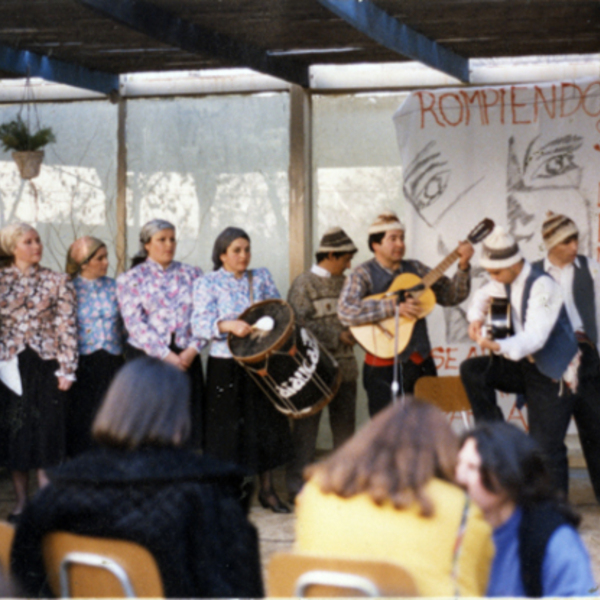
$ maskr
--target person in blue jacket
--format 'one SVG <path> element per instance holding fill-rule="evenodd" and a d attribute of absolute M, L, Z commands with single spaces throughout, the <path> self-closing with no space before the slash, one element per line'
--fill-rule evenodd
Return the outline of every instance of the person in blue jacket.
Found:
<path fill-rule="evenodd" d="M 515 426 L 502 422 L 484 422 L 466 434 L 459 455 L 456 473 L 457 482 L 465 487 L 470 497 L 481 509 L 485 518 L 492 527 L 496 553 L 493 561 L 486 596 L 585 596 L 597 594 L 588 553 L 576 529 L 581 517 L 562 499 L 562 493 L 555 487 L 536 441 Z"/>

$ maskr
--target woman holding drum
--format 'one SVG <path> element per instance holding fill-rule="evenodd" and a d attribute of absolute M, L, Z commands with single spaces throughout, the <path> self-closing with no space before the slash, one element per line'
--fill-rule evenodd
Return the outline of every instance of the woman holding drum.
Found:
<path fill-rule="evenodd" d="M 65 274 L 60 274 L 40 266 L 43 248 L 38 232 L 29 224 L 15 223 L 0 229 L 0 247 L 3 258 L 9 259 L 9 265 L 0 270 L 0 320 L 2 324 L 0 340 L 0 404 L 3 415 L 1 422 L 0 442 L 8 447 L 7 466 L 11 474 L 16 496 L 16 505 L 7 520 L 17 522 L 27 500 L 29 470 L 36 469 L 40 488 L 49 483 L 44 469 L 59 464 L 65 457 L 65 412 L 66 392 L 72 385 L 78 362 L 75 289 Z"/>
<path fill-rule="evenodd" d="M 77 296 L 77 310 L 79 361 L 77 380 L 71 389 L 67 417 L 67 451 L 71 458 L 93 447 L 91 428 L 98 408 L 114 376 L 123 363 L 123 326 L 118 306 L 115 280 L 106 276 L 108 268 L 107 248 L 104 242 L 95 237 L 84 236 L 74 241 L 67 253 L 66 271 L 72 277 Z"/>
<path fill-rule="evenodd" d="M 194 290 L 194 309 L 192 324 L 194 336 L 211 341 L 207 375 L 207 394 L 204 416 L 204 449 L 207 454 L 242 465 L 259 474 L 260 488 L 258 497 L 262 506 L 277 512 L 289 512 L 289 508 L 278 498 L 273 486 L 271 470 L 286 463 L 291 457 L 291 438 L 287 418 L 278 412 L 244 370 L 234 360 L 227 343 L 228 334 L 243 338 L 251 334 L 254 328 L 237 317 L 254 302 L 280 297 L 269 271 L 264 268 L 248 270 L 251 256 L 249 235 L 241 229 L 229 226 L 217 238 L 214 244 L 212 258 L 215 270 L 197 281 Z"/>
<path fill-rule="evenodd" d="M 129 360 L 145 354 L 165 361 L 188 373 L 192 384 L 191 410 L 192 424 L 192 441 L 194 446 L 199 446 L 201 438 L 201 411 L 203 380 L 202 367 L 199 353 L 205 343 L 193 334 L 191 325 L 193 284 L 203 274 L 201 269 L 174 260 L 176 248 L 175 226 L 171 223 L 160 219 L 154 219 L 143 226 L 140 232 L 140 250 L 131 263 L 133 268 L 117 277 L 117 293 L 120 308 L 128 335 L 124 356 Z"/>

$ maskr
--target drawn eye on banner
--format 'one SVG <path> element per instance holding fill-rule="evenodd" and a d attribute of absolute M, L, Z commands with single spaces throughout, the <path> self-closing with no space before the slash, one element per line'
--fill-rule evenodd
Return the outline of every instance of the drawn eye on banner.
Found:
<path fill-rule="evenodd" d="M 393 117 L 403 169 L 403 191 L 406 199 L 407 255 L 434 266 L 481 218 L 488 217 L 506 227 L 517 240 L 526 258 L 532 262 L 544 256 L 541 227 L 548 210 L 567 215 L 576 222 L 580 233 L 580 252 L 598 259 L 598 192 L 600 184 L 600 79 L 586 79 L 538 84 L 415 91 L 409 95 Z M 434 344 L 442 346 L 470 344 L 466 333 L 465 306 L 439 311 L 434 326 L 430 328 Z M 477 289 L 486 279 L 482 269 L 473 268 L 473 289 Z"/>

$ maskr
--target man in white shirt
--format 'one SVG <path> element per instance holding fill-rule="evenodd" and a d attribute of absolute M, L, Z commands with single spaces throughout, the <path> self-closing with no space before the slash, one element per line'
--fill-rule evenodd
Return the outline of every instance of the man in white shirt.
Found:
<path fill-rule="evenodd" d="M 503 419 L 503 414 L 497 404 L 495 390 L 524 395 L 528 408 L 530 433 L 539 443 L 545 455 L 556 485 L 568 492 L 568 472 L 567 451 L 564 440 L 572 412 L 572 394 L 568 393 L 562 380 L 571 362 L 577 355 L 577 341 L 565 310 L 559 285 L 540 269 L 535 269 L 524 259 L 516 242 L 502 227 L 496 227 L 483 244 L 481 266 L 485 268 L 492 280 L 476 292 L 468 312 L 469 336 L 492 355 L 472 358 L 461 363 L 460 372 L 476 421 Z M 508 297 L 514 334 L 502 340 L 489 339 L 483 327 L 490 302 L 493 297 Z"/>
<path fill-rule="evenodd" d="M 542 227 L 542 235 L 547 251 L 546 258 L 534 264 L 552 276 L 561 287 L 566 310 L 577 339 L 581 357 L 579 372 L 577 393 L 573 401 L 573 415 L 576 422 L 583 451 L 596 497 L 600 503 L 600 358 L 598 352 L 600 317 L 599 311 L 600 293 L 600 263 L 579 253 L 579 232 L 575 223 L 569 217 L 549 211 Z"/>

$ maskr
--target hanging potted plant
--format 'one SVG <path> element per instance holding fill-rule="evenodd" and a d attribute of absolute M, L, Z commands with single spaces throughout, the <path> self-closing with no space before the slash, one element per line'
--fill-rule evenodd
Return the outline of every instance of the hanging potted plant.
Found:
<path fill-rule="evenodd" d="M 44 151 L 40 149 L 48 144 L 56 141 L 55 136 L 51 128 L 39 128 L 35 133 L 31 133 L 29 126 L 22 119 L 20 115 L 14 120 L 0 125 L 0 141 L 4 150 L 12 150 L 12 156 L 18 167 L 22 178 L 29 180 L 38 176 L 44 156 Z"/>

